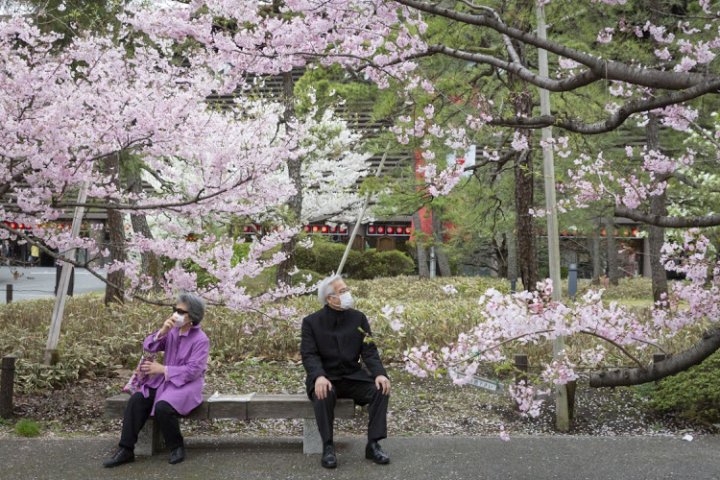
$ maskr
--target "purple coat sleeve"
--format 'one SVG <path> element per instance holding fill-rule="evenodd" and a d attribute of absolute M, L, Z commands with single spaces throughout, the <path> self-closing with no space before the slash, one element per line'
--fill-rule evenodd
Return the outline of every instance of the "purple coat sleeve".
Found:
<path fill-rule="evenodd" d="M 166 365 L 166 380 L 170 382 L 177 387 L 181 387 L 186 384 L 195 380 L 203 375 L 206 369 L 210 346 L 206 336 L 193 346 L 188 362 L 183 365 Z"/>
<path fill-rule="evenodd" d="M 167 335 L 162 336 L 156 340 L 155 337 L 159 331 L 152 333 L 144 340 L 143 345 L 144 350 L 150 352 L 155 352 L 164 351 L 166 345 Z"/>

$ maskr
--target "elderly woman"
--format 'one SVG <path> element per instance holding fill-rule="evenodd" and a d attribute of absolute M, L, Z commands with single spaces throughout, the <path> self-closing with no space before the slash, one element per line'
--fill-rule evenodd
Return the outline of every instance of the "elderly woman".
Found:
<path fill-rule="evenodd" d="M 153 415 L 164 437 L 166 446 L 171 450 L 169 464 L 181 463 L 185 458 L 183 438 L 180 431 L 178 417 L 187 415 L 203 401 L 202 393 L 209 351 L 209 340 L 199 325 L 204 316 L 205 308 L 203 300 L 196 295 L 185 293 L 179 296 L 172 316 L 165 321 L 159 330 L 150 334 L 144 341 L 144 350 L 148 352 L 164 352 L 164 365 L 154 361 L 144 361 L 139 368 L 144 375 L 137 391 L 130 397 L 125 410 L 121 437 L 118 451 L 104 463 L 104 467 L 114 467 L 134 460 L 134 448 L 140 431 L 149 417 Z"/>

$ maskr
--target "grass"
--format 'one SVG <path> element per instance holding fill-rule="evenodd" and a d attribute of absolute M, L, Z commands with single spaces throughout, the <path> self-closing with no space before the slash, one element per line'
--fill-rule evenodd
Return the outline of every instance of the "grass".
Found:
<path fill-rule="evenodd" d="M 169 313 L 166 308 L 135 302 L 105 306 L 100 295 L 86 295 L 68 299 L 59 347 L 60 362 L 51 368 L 41 365 L 53 304 L 52 300 L 27 301 L 0 306 L 0 322 L 4 327 L 4 335 L 0 337 L 0 355 L 15 353 L 20 357 L 17 363 L 17 388 L 19 392 L 48 391 L 68 383 L 108 376 L 120 369 L 133 369 L 140 358 L 142 339 L 159 326 Z M 362 281 L 349 281 L 359 310 L 366 312 L 385 363 L 401 362 L 406 349 L 426 343 L 436 350 L 455 340 L 460 333 L 468 331 L 480 321 L 477 299 L 490 287 L 508 293 L 509 285 L 503 280 L 484 277 L 462 277 L 419 280 L 414 277 L 397 277 Z M 271 318 L 255 313 L 240 313 L 217 307 L 209 308 L 203 326 L 211 340 L 211 368 L 250 362 L 299 362 L 299 328 L 301 319 L 320 307 L 314 294 L 281 301 L 264 309 Z M 609 287 L 604 294 L 609 301 L 618 301 L 640 311 L 650 305 L 650 282 L 645 279 L 623 279 L 618 287 Z M 404 312 L 394 316 L 406 325 L 400 332 L 393 331 L 382 312 L 384 305 L 404 307 Z M 505 349 L 507 354 L 526 353 L 538 361 L 551 355 L 550 345 L 523 346 L 521 351 Z M 583 338 L 568 340 L 569 350 L 583 348 L 597 339 Z M 681 335 L 672 340 L 673 348 L 689 344 L 694 337 Z M 452 284 L 459 293 L 450 296 L 442 290 L 446 284 Z M 580 283 L 579 295 L 591 287 L 587 280 Z M 487 374 L 498 374 L 492 369 Z"/>
<path fill-rule="evenodd" d="M 28 419 L 20 419 L 15 425 L 14 431 L 16 435 L 24 437 L 34 437 L 39 436 L 41 432 L 40 425 L 36 421 Z"/>

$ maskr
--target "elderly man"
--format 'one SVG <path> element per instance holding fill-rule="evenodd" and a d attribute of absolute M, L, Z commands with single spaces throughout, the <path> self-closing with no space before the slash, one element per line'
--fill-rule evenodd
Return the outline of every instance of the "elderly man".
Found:
<path fill-rule="evenodd" d="M 318 297 L 324 308 L 302 319 L 301 354 L 304 367 L 307 373 L 306 386 L 308 395 L 313 403 L 316 418 L 323 444 L 322 467 L 335 469 L 337 462 L 333 441 L 334 408 L 337 398 L 352 398 L 357 404 L 364 405 L 369 404 L 368 440 L 365 456 L 379 464 L 387 464 L 391 460 L 382 450 L 378 441 L 387 437 L 386 419 L 390 389 L 390 382 L 380 359 L 377 348 L 368 338 L 371 334 L 368 320 L 362 312 L 352 309 L 353 301 L 350 291 L 341 277 L 336 275 L 327 278 L 319 284 Z M 361 357 L 369 372 L 362 368 L 360 362 Z"/>
<path fill-rule="evenodd" d="M 178 417 L 187 415 L 203 401 L 202 392 L 209 351 L 209 340 L 199 325 L 204 316 L 205 308 L 203 300 L 195 295 L 186 293 L 179 296 L 172 316 L 165 321 L 159 330 L 150 334 L 145 340 L 143 346 L 146 352 L 164 352 L 164 365 L 154 361 L 143 362 L 139 368 L 144 375 L 136 392 L 130 397 L 125 410 L 119 449 L 111 458 L 104 462 L 104 467 L 114 467 L 134 460 L 134 448 L 140 431 L 149 417 L 154 415 L 167 447 L 171 450 L 169 464 L 181 463 L 185 458 L 184 442 L 180 431 Z"/>

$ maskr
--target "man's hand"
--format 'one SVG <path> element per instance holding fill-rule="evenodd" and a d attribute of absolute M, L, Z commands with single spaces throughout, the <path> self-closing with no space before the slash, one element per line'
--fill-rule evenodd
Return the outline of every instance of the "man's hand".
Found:
<path fill-rule="evenodd" d="M 159 332 L 158 331 L 158 336 L 162 336 L 168 333 L 174 326 L 175 325 L 174 321 L 175 320 L 171 317 L 164 321 L 163 325 Z"/>
<path fill-rule="evenodd" d="M 318 400 L 324 400 L 327 396 L 332 388 L 333 388 L 331 383 L 325 376 L 321 376 L 316 379 L 315 384 L 315 389 L 314 387 L 315 394 Z"/>
<path fill-rule="evenodd" d="M 165 374 L 166 370 L 165 371 L 165 366 L 157 362 L 153 361 L 152 362 L 144 361 L 140 367 L 140 370 L 144 373 L 149 375 L 156 374 Z"/>
<path fill-rule="evenodd" d="M 383 395 L 389 395 L 391 388 L 390 382 L 388 378 L 383 375 L 378 375 L 375 379 L 375 384 L 378 390 L 382 390 Z"/>

